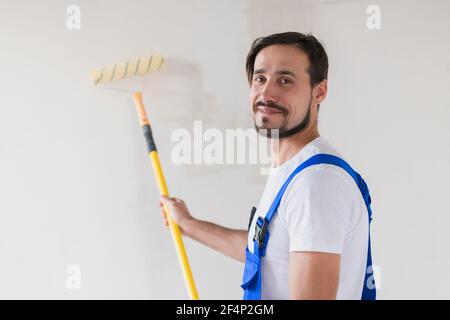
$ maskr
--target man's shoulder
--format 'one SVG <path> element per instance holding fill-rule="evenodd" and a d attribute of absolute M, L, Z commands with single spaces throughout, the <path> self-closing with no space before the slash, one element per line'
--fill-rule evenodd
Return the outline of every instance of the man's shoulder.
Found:
<path fill-rule="evenodd" d="M 319 164 L 308 167 L 294 177 L 287 188 L 280 205 L 282 207 L 290 206 L 291 207 L 304 206 L 305 204 L 322 206 L 325 205 L 334 205 L 342 207 L 349 207 L 353 201 L 357 199 L 357 187 L 351 176 L 344 170 L 337 166 L 329 164 Z"/>
<path fill-rule="evenodd" d="M 319 189 L 326 188 L 332 186 L 334 187 L 339 186 L 347 186 L 352 180 L 351 176 L 343 169 L 338 166 L 331 164 L 317 164 L 306 168 L 303 170 L 293 178 L 289 185 L 291 189 L 299 188 L 304 190 L 319 188 Z"/>

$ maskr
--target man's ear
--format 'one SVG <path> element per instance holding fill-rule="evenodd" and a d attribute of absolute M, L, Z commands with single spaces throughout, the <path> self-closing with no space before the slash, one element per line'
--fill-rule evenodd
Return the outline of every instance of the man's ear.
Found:
<path fill-rule="evenodd" d="M 319 104 L 325 99 L 327 95 L 328 87 L 327 79 L 324 79 L 318 84 L 314 87 L 313 92 L 313 103 L 315 104 Z"/>

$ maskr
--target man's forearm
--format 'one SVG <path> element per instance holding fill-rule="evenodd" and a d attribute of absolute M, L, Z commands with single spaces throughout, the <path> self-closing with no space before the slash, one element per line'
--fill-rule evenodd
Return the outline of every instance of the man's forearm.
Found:
<path fill-rule="evenodd" d="M 247 242 L 248 231 L 244 230 L 239 230 L 226 228 L 213 223 L 196 219 L 191 219 L 183 225 L 182 230 L 184 235 L 226 255 L 244 263 L 245 261 L 245 250 Z"/>

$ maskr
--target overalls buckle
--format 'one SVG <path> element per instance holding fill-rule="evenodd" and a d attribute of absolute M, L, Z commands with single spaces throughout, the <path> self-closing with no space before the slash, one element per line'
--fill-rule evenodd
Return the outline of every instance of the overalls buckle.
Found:
<path fill-rule="evenodd" d="M 266 235 L 268 224 L 266 219 L 261 217 L 258 217 L 258 219 L 255 225 L 255 233 L 253 239 L 253 240 L 257 242 L 259 249 L 263 249 L 266 244 Z"/>

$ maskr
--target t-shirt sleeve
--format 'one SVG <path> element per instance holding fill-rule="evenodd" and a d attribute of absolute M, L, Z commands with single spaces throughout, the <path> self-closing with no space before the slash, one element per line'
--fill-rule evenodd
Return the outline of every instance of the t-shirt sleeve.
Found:
<path fill-rule="evenodd" d="M 318 165 L 306 169 L 291 181 L 283 197 L 279 213 L 287 228 L 290 240 L 289 251 L 311 251 L 342 254 L 351 207 L 351 194 L 348 183 L 342 173 L 327 165 Z"/>

